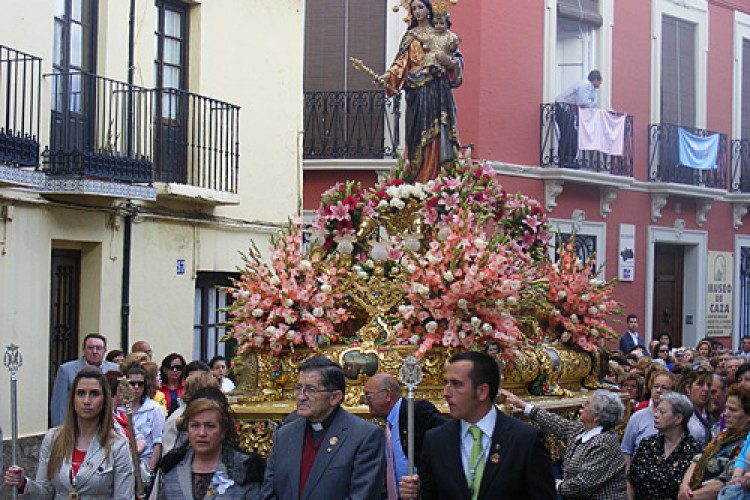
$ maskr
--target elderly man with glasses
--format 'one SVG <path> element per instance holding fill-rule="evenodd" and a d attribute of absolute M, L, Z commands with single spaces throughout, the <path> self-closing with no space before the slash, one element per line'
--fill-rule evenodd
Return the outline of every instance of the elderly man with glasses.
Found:
<path fill-rule="evenodd" d="M 274 445 L 269 458 L 261 491 L 261 499 L 315 499 L 336 498 L 379 499 L 383 480 L 385 445 L 383 432 L 379 427 L 350 414 L 340 406 L 345 392 L 345 379 L 341 366 L 323 357 L 314 357 L 300 364 L 298 382 L 294 389 L 299 418 L 279 428 L 274 436 Z"/>
<path fill-rule="evenodd" d="M 113 370 L 118 371 L 120 366 L 104 359 L 106 354 L 107 346 L 105 337 L 97 333 L 91 333 L 85 336 L 82 345 L 83 356 L 79 359 L 63 363 L 57 371 L 49 410 L 51 426 L 55 427 L 61 425 L 65 418 L 67 410 L 68 395 L 72 382 L 79 371 L 86 367 L 94 367 L 99 369 L 104 373 Z"/>

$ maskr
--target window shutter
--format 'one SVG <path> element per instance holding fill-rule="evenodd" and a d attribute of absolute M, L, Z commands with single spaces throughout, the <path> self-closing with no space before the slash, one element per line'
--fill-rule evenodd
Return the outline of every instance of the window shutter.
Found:
<path fill-rule="evenodd" d="M 662 49 L 661 86 L 661 123 L 673 123 L 690 127 L 695 127 L 696 95 L 695 68 L 695 25 L 686 21 L 668 16 L 662 16 Z"/>
<path fill-rule="evenodd" d="M 558 17 L 570 19 L 580 22 L 591 24 L 599 28 L 602 24 L 602 17 L 599 12 L 599 4 L 598 0 L 558 0 L 557 7 Z"/>
<path fill-rule="evenodd" d="M 741 123 L 741 138 L 750 139 L 750 39 L 743 39 L 742 66 L 742 83 L 741 112 L 742 116 Z"/>
<path fill-rule="evenodd" d="M 305 36 L 304 90 L 312 91 L 376 90 L 370 78 L 352 67 L 348 58 L 355 57 L 360 59 L 378 73 L 384 72 L 387 0 L 316 0 L 307 3 L 306 11 Z"/>

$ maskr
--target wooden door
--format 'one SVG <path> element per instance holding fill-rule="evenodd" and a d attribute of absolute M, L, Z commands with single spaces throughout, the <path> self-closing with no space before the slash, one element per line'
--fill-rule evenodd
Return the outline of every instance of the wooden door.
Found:
<path fill-rule="evenodd" d="M 655 339 L 661 332 L 668 332 L 672 337 L 674 346 L 683 346 L 682 331 L 684 272 L 684 247 L 679 245 L 661 244 L 656 244 L 655 253 L 654 293 L 652 335 Z"/>

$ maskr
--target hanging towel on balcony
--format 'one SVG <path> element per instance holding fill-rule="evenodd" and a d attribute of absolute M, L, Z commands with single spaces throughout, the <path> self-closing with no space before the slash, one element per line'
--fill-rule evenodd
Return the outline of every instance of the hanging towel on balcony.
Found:
<path fill-rule="evenodd" d="M 717 133 L 704 137 L 693 134 L 679 127 L 679 164 L 685 166 L 698 169 L 717 169 L 718 148 L 720 135 Z"/>
<path fill-rule="evenodd" d="M 624 138 L 626 115 L 618 114 L 596 108 L 579 108 L 578 150 L 588 150 L 599 151 L 612 156 L 623 156 Z"/>

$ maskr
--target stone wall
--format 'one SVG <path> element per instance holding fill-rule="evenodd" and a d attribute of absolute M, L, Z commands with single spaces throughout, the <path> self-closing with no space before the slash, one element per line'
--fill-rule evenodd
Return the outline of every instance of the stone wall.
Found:
<path fill-rule="evenodd" d="M 19 438 L 17 453 L 17 458 L 18 464 L 24 468 L 28 477 L 35 477 L 39 456 L 39 451 L 44 434 Z M 3 464 L 3 473 L 11 463 L 11 439 L 5 439 L 2 444 Z M 0 500 L 11 499 L 12 495 L 11 489 L 5 486 L 1 479 L 0 484 L 3 484 L 0 488 Z"/>

